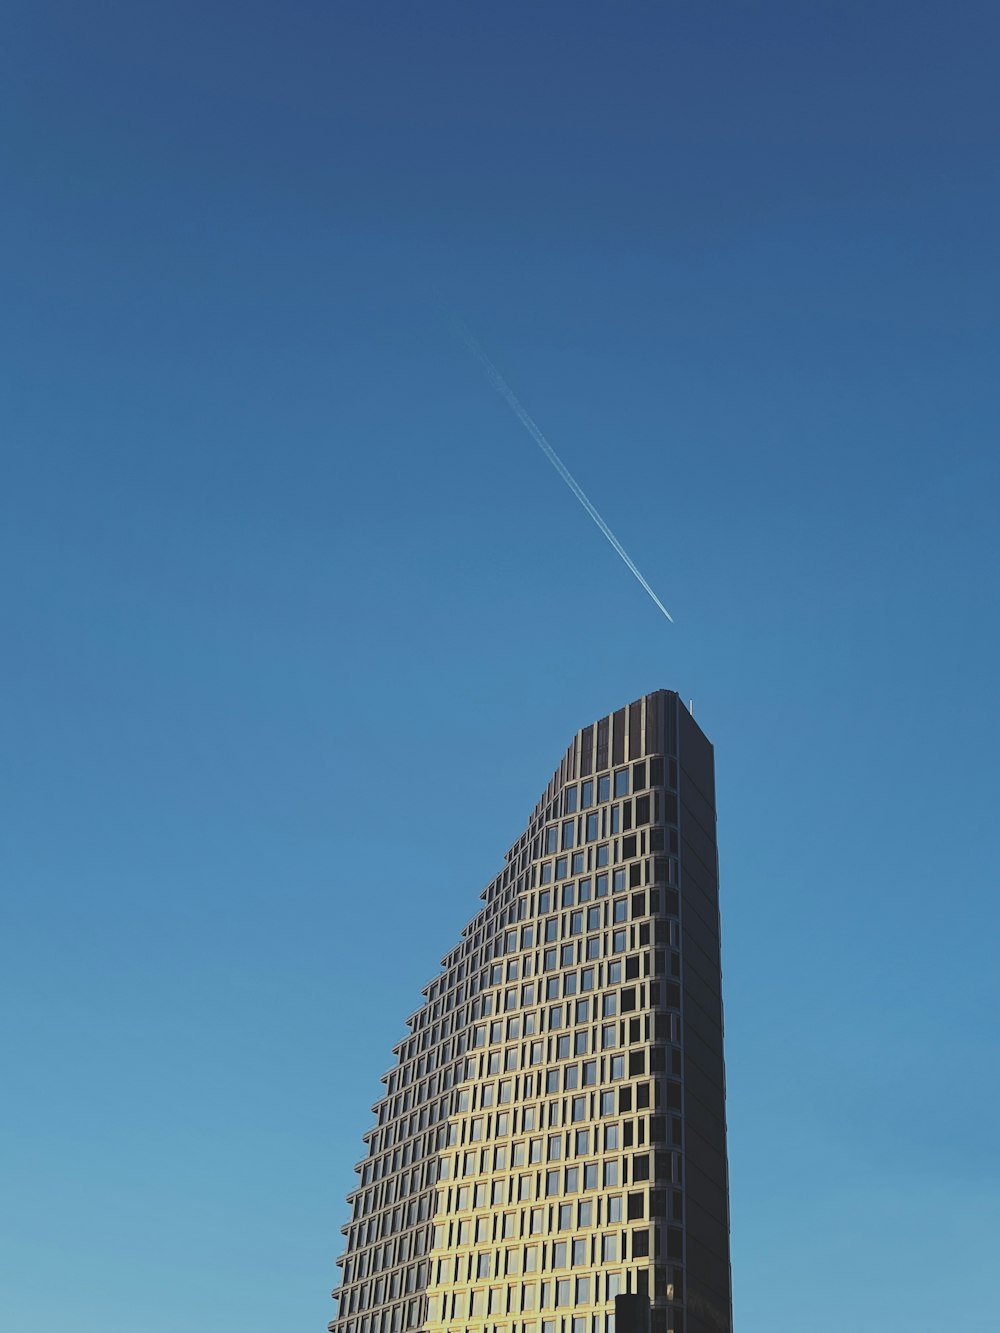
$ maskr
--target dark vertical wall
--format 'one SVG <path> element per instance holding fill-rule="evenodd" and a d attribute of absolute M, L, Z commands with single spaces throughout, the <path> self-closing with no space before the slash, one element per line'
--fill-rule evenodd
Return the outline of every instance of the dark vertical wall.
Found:
<path fill-rule="evenodd" d="M 684 1234 L 687 1319 L 685 1333 L 732 1333 L 721 979 L 719 897 L 713 748 L 677 696 L 673 696 L 679 772 L 679 800 L 682 1002 L 682 1056 L 684 1140 Z"/>

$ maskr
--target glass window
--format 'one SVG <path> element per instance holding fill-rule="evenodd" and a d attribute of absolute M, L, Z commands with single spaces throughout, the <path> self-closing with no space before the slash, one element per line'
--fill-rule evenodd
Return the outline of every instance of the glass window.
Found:
<path fill-rule="evenodd" d="M 539 893 L 538 904 L 538 910 L 539 914 L 544 914 L 550 910 L 551 898 L 551 891 L 546 890 Z"/>
<path fill-rule="evenodd" d="M 617 1014 L 617 994 L 604 994 L 602 1005 L 604 1017 L 609 1017 Z"/>
<path fill-rule="evenodd" d="M 572 1226 L 572 1219 L 573 1209 L 571 1204 L 566 1203 L 560 1205 L 558 1211 L 558 1225 L 560 1230 L 569 1230 Z"/>
<path fill-rule="evenodd" d="M 624 1055 L 611 1056 L 611 1079 L 620 1079 L 624 1077 Z"/>
<path fill-rule="evenodd" d="M 575 812 L 577 808 L 577 802 L 578 790 L 575 785 L 566 789 L 564 793 L 564 813 L 571 814 Z"/>
<path fill-rule="evenodd" d="M 574 852 L 572 856 L 571 870 L 573 874 L 580 874 L 586 869 L 585 860 L 584 852 Z"/>
<path fill-rule="evenodd" d="M 571 1281 L 568 1279 L 560 1279 L 556 1284 L 556 1302 L 557 1306 L 568 1306 L 571 1301 Z"/>
<path fill-rule="evenodd" d="M 614 1115 L 616 1111 L 615 1094 L 610 1091 L 605 1091 L 601 1093 L 601 1116 Z"/>
<path fill-rule="evenodd" d="M 605 1188 L 618 1185 L 618 1161 L 605 1161 L 603 1173 L 604 1177 L 603 1183 Z"/>
<path fill-rule="evenodd" d="M 557 1029 L 562 1027 L 563 1019 L 563 1005 L 556 1005 L 549 1008 L 549 1029 Z"/>
<path fill-rule="evenodd" d="M 618 1257 L 617 1248 L 617 1235 L 606 1235 L 602 1237 L 601 1254 L 602 1262 L 616 1262 Z"/>
<path fill-rule="evenodd" d="M 576 1304 L 581 1305 L 588 1305 L 590 1301 L 590 1293 L 591 1281 L 589 1277 L 578 1277 L 576 1284 Z M 577 1316 L 574 1320 L 574 1333 L 577 1333 L 577 1324 L 581 1325 L 578 1333 L 585 1333 L 586 1319 Z M 581 1264 L 585 1261 L 581 1260 Z"/>
<path fill-rule="evenodd" d="M 558 1092 L 559 1088 L 559 1075 L 558 1070 L 549 1070 L 546 1074 L 546 1092 L 550 1094 Z"/>
<path fill-rule="evenodd" d="M 572 1120 L 575 1122 L 581 1122 L 587 1118 L 586 1097 L 579 1096 L 573 1098 L 572 1105 Z M 572 1072 L 576 1073 L 577 1067 L 571 1065 Z M 575 1081 L 572 1086 L 577 1086 Z M 571 1071 L 568 1069 L 567 1074 Z"/>
<path fill-rule="evenodd" d="M 619 1127 L 616 1123 L 605 1126 L 604 1141 L 605 1150 L 616 1150 L 619 1145 Z"/>
<path fill-rule="evenodd" d="M 583 1068 L 583 1080 L 584 1086 L 592 1086 L 597 1084 L 597 1064 L 596 1060 L 584 1061 Z"/>
<path fill-rule="evenodd" d="M 556 879 L 565 879 L 568 873 L 568 859 L 564 855 L 557 858 L 555 865 L 555 875 Z"/>
<path fill-rule="evenodd" d="M 559 917 L 550 917 L 545 924 L 545 942 L 551 942 L 557 940 L 559 935 Z"/>
<path fill-rule="evenodd" d="M 554 1242 L 552 1249 L 552 1259 L 553 1267 L 558 1268 L 562 1268 L 567 1266 L 567 1246 L 566 1242 Z"/>
<path fill-rule="evenodd" d="M 583 933 L 584 914 L 582 910 L 578 910 L 571 913 L 570 926 L 570 932 L 574 935 Z"/>
<path fill-rule="evenodd" d="M 589 1044 L 589 1033 L 586 1029 L 576 1033 L 574 1039 L 574 1055 L 583 1055 L 588 1052 Z"/>
<path fill-rule="evenodd" d="M 553 865 L 551 861 L 544 861 L 541 866 L 541 873 L 540 878 L 542 884 L 551 882 Z"/>
<path fill-rule="evenodd" d="M 592 967 L 582 969 L 581 976 L 581 989 L 586 992 L 594 989 L 595 969 Z"/>
<path fill-rule="evenodd" d="M 551 854 L 557 852 L 558 831 L 557 826 L 553 825 L 545 828 L 543 848 L 545 854 Z"/>
<path fill-rule="evenodd" d="M 575 1013 L 575 1021 L 578 1023 L 584 1023 L 589 1021 L 590 1013 L 590 1003 L 589 999 L 581 999 L 576 1002 Z"/>
<path fill-rule="evenodd" d="M 588 938 L 586 945 L 586 957 L 588 961 L 598 960 L 601 956 L 601 938 L 598 934 Z"/>
<path fill-rule="evenodd" d="M 608 846 L 605 842 L 597 847 L 596 858 L 596 866 L 601 867 L 606 866 L 609 861 L 609 851 Z"/>
<path fill-rule="evenodd" d="M 616 798 L 628 795 L 629 791 L 629 773 L 627 769 L 620 769 L 614 773 L 614 795 Z"/>
<path fill-rule="evenodd" d="M 562 837 L 561 846 L 562 850 L 572 849 L 575 844 L 575 833 L 576 821 L 571 819 L 563 822 L 562 827 Z"/>
<path fill-rule="evenodd" d="M 593 1203 L 589 1200 L 580 1201 L 578 1216 L 578 1224 L 580 1228 L 589 1227 L 593 1224 Z"/>
<path fill-rule="evenodd" d="M 628 903 L 626 898 L 621 898 L 613 902 L 613 919 L 615 923 L 625 922 L 628 918 Z"/>
<path fill-rule="evenodd" d="M 608 963 L 608 984 L 618 984 L 621 980 L 621 965 L 620 961 L 616 961 Z"/>
<path fill-rule="evenodd" d="M 549 1170 L 546 1174 L 546 1195 L 550 1197 L 557 1195 L 560 1191 L 560 1172 L 557 1170 Z"/>
<path fill-rule="evenodd" d="M 598 1163 L 587 1163 L 584 1168 L 584 1189 L 596 1189 L 598 1185 Z"/>
<path fill-rule="evenodd" d="M 579 1085 L 579 1067 L 575 1064 L 566 1067 L 564 1073 L 564 1090 L 570 1090 L 576 1089 Z"/>
<path fill-rule="evenodd" d="M 575 1166 L 566 1168 L 565 1178 L 566 1182 L 565 1188 L 567 1192 L 575 1192 L 579 1190 L 579 1182 L 580 1174 L 579 1167 Z"/>
<path fill-rule="evenodd" d="M 600 836 L 600 820 L 598 812 L 592 812 L 586 816 L 586 839 L 588 842 L 597 841 Z"/>
<path fill-rule="evenodd" d="M 592 895 L 592 881 L 588 878 L 580 881 L 579 886 L 578 901 L 582 904 L 590 900 Z"/>
<path fill-rule="evenodd" d="M 613 878 L 613 891 L 616 893 L 623 891 L 626 887 L 626 872 L 624 868 L 619 868 L 614 871 Z"/>
<path fill-rule="evenodd" d="M 594 784 L 593 780 L 587 780 L 582 783 L 581 802 L 582 809 L 586 809 L 593 804 L 594 790 Z"/>
<path fill-rule="evenodd" d="M 612 1196 L 607 1201 L 607 1216 L 609 1222 L 620 1222 L 622 1219 L 622 1196 Z"/>
<path fill-rule="evenodd" d="M 559 1037 L 556 1044 L 556 1059 L 562 1059 L 568 1058 L 570 1054 L 570 1037 L 568 1033 Z"/>

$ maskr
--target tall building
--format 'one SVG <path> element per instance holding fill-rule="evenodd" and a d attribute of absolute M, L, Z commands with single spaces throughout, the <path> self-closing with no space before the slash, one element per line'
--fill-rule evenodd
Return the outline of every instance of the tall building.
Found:
<path fill-rule="evenodd" d="M 732 1333 L 714 767 L 712 747 L 674 692 L 657 691 L 578 731 L 499 874 L 481 894 L 483 905 L 442 961 L 394 1054 L 349 1202 L 335 1333 L 624 1333 L 651 1320 L 652 1333 Z"/>

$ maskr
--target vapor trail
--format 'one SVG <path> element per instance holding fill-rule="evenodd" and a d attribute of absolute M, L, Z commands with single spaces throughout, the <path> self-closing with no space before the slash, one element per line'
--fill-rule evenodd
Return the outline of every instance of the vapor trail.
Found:
<path fill-rule="evenodd" d="M 448 317 L 460 337 L 481 365 L 494 388 L 500 394 L 600 530 L 662 614 L 673 624 L 673 618 L 652 588 L 570 472 L 546 437 L 520 402 L 494 364 L 473 337 L 452 312 L 446 311 Z"/>

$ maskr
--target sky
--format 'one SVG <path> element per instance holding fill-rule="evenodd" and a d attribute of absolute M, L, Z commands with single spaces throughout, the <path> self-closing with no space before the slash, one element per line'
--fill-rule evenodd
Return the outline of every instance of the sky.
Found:
<path fill-rule="evenodd" d="M 723 916 L 734 1308 L 738 1333 L 997 1331 L 998 1154 L 998 590 L 999 10 L 993 2 L 872 0 L 359 4 L 10 0 L 0 20 L 0 991 L 0 1327 L 11 1332 L 320 1333 L 329 1318 L 347 1193 L 393 1044 L 579 727 L 653 688 L 677 688 L 716 747 Z M 441 316 L 439 296 L 468 324 L 675 618 L 660 616 Z"/>

